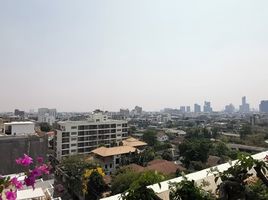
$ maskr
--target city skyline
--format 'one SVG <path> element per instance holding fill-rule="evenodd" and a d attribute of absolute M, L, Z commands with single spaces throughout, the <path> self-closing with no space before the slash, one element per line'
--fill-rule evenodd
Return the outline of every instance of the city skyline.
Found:
<path fill-rule="evenodd" d="M 51 110 L 57 110 L 60 112 L 93 112 L 96 110 L 106 111 L 113 112 L 118 112 L 121 110 L 127 109 L 130 111 L 135 110 L 136 106 L 141 106 L 142 110 L 148 112 L 156 112 L 163 111 L 163 109 L 176 109 L 181 111 L 182 112 L 195 112 L 196 106 L 199 106 L 200 111 L 196 111 L 199 112 L 206 112 L 209 110 L 205 111 L 204 108 L 206 105 L 210 107 L 211 106 L 209 113 L 210 112 L 226 112 L 226 109 L 230 110 L 229 109 L 228 107 L 232 106 L 234 110 L 234 112 L 244 112 L 259 111 L 260 105 L 265 102 L 265 104 L 268 100 L 260 100 L 260 103 L 255 107 L 250 104 L 250 102 L 247 102 L 248 106 L 249 106 L 248 110 L 241 110 L 241 105 L 242 107 L 245 102 L 243 101 L 248 97 L 245 96 L 241 97 L 242 101 L 240 105 L 234 105 L 232 102 L 228 104 L 225 104 L 222 108 L 218 110 L 213 107 L 213 102 L 207 101 L 205 101 L 202 103 L 197 102 L 192 105 L 187 104 L 185 105 L 179 105 L 175 107 L 171 107 L 169 106 L 163 107 L 158 110 L 151 110 L 143 109 L 145 108 L 141 105 L 136 105 L 132 107 L 121 107 L 117 110 L 103 109 L 98 107 L 91 109 L 93 110 L 88 110 L 74 111 L 76 110 L 69 111 L 63 110 L 59 110 L 55 107 L 54 106 Z M 49 109 L 44 106 L 40 106 L 37 108 L 23 109 L 15 107 L 13 110 L 5 111 L 0 111 L 0 113 L 9 112 L 23 112 L 31 113 L 36 112 L 34 113 L 39 113 L 39 110 L 49 110 Z"/>
<path fill-rule="evenodd" d="M 23 110 L 36 109 L 40 107 L 56 108 L 60 111 L 87 111 L 99 108 L 105 110 L 117 111 L 121 108 L 132 108 L 136 105 L 142 106 L 144 110 L 155 111 L 168 107 L 177 108 L 190 105 L 192 110 L 195 102 L 203 106 L 204 101 L 209 101 L 214 110 L 223 110 L 226 105 L 233 103 L 237 109 L 241 102 L 241 97 L 246 96 L 251 107 L 258 109 L 260 101 L 268 99 L 267 93 L 268 59 L 266 52 L 268 52 L 268 14 L 266 10 L 268 1 L 229 1 L 219 2 L 206 0 L 201 2 L 191 1 L 173 1 L 165 2 L 152 0 L 131 2 L 121 1 L 82 1 L 74 3 L 70 1 L 22 1 L 8 1 L 2 0 L 0 4 L 0 61 L 1 79 L 0 112 L 12 111 L 16 108 Z"/>

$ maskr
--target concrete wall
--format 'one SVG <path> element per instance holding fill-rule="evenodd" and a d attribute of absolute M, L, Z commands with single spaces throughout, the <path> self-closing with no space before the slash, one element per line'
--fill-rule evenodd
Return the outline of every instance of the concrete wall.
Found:
<path fill-rule="evenodd" d="M 0 175 L 16 173 L 21 172 L 23 169 L 16 164 L 15 160 L 19 157 L 23 156 L 24 153 L 32 157 L 33 158 L 38 158 L 36 157 L 41 156 L 45 159 L 46 159 L 48 147 L 48 140 L 47 136 L 43 137 L 33 136 L 3 136 L 1 137 L 0 138 Z"/>
<path fill-rule="evenodd" d="M 33 124 L 15 124 L 10 126 L 12 126 L 12 133 L 10 134 L 14 135 L 18 135 L 17 136 L 25 134 L 31 134 L 35 133 L 35 128 L 34 130 L 35 125 Z"/>

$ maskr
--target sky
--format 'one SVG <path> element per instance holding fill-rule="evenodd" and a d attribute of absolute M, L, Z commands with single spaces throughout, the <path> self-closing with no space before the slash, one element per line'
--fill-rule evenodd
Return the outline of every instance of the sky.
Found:
<path fill-rule="evenodd" d="M 132 109 L 136 105 L 142 106 L 144 110 L 155 111 L 166 107 L 173 108 L 178 108 L 183 105 L 203 104 L 205 100 L 210 101 L 214 110 L 222 110 L 226 104 L 233 103 L 237 108 L 241 103 L 241 97 L 245 95 L 252 107 L 258 108 L 260 100 L 268 99 L 268 0 L 226 0 L 222 1 L 208 0 L 137 0 L 133 1 L 127 0 L 81 0 L 77 1 L 65 0 L 49 0 L 45 1 L 37 0 L 0 0 L 0 112 L 12 111 L 16 108 L 23 110 L 36 109 L 40 107 L 57 108 L 58 111 L 91 111 L 97 108 L 112 111 L 116 111 L 123 107 Z"/>

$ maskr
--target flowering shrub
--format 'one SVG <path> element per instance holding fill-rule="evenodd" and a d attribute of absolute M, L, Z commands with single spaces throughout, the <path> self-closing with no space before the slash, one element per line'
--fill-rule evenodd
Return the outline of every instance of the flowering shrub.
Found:
<path fill-rule="evenodd" d="M 49 167 L 47 164 L 43 163 L 43 158 L 39 156 L 36 160 L 36 164 L 34 165 L 33 166 L 34 162 L 32 158 L 25 154 L 24 155 L 24 156 L 20 158 L 16 159 L 16 163 L 19 165 L 23 166 L 25 169 L 25 175 L 26 175 L 23 181 L 19 181 L 17 177 L 12 177 L 14 178 L 8 177 L 4 177 L 0 176 L 0 200 L 6 200 L 4 199 L 11 200 L 16 200 L 17 194 L 17 190 L 23 189 L 23 185 L 27 186 L 31 186 L 34 190 L 35 180 L 45 174 L 49 174 Z"/>
<path fill-rule="evenodd" d="M 88 192 L 88 188 L 87 186 L 90 176 L 95 172 L 99 174 L 100 176 L 104 177 L 105 175 L 105 174 L 102 168 L 100 167 L 96 167 L 98 168 L 90 169 L 86 169 L 84 174 L 83 175 L 82 179 L 83 189 L 82 188 L 83 193 L 87 193 Z"/>

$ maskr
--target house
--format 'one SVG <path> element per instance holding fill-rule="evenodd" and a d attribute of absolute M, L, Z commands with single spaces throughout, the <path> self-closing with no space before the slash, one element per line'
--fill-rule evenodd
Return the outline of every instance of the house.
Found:
<path fill-rule="evenodd" d="M 133 153 L 137 151 L 138 150 L 134 147 L 128 146 L 118 146 L 114 147 L 110 147 L 110 148 L 105 147 L 101 147 L 96 149 L 90 152 L 93 154 L 93 155 L 95 159 L 99 161 L 106 174 L 109 175 L 117 168 L 121 165 L 121 163 L 129 159 Z"/>
<path fill-rule="evenodd" d="M 156 138 L 157 136 L 157 141 L 162 142 L 168 141 L 169 137 L 164 133 L 166 132 L 161 131 L 157 133 Z"/>

